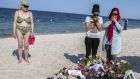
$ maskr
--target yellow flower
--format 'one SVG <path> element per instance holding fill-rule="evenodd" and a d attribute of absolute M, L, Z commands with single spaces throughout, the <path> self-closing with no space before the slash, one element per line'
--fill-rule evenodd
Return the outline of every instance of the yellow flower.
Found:
<path fill-rule="evenodd" d="M 117 65 L 120 65 L 119 61 L 118 63 L 117 61 Z"/>
<path fill-rule="evenodd" d="M 125 60 L 121 60 L 122 65 L 123 64 L 127 64 L 129 62 Z"/>
<path fill-rule="evenodd" d="M 111 69 L 110 73 L 114 73 L 113 69 L 112 71 Z"/>

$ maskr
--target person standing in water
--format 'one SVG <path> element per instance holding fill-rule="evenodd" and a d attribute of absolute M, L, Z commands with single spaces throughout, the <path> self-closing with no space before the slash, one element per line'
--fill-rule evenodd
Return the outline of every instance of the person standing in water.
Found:
<path fill-rule="evenodd" d="M 28 57 L 29 47 L 28 40 L 30 35 L 32 38 L 34 35 L 34 25 L 32 12 L 28 11 L 29 5 L 27 1 L 28 0 L 22 0 L 20 5 L 20 9 L 15 12 L 14 20 L 13 25 L 13 34 L 12 34 L 15 39 L 17 38 L 18 44 L 18 59 L 19 57 L 18 63 L 21 63 L 22 61 L 22 51 L 24 47 L 25 58 L 25 62 L 28 63 L 29 63 Z"/>
<path fill-rule="evenodd" d="M 127 30 L 128 24 L 128 19 L 125 18 L 124 21 L 124 29 L 122 30 Z"/>

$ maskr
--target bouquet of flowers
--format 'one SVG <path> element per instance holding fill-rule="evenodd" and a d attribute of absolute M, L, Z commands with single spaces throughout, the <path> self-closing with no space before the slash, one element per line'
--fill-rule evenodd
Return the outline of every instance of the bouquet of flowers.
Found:
<path fill-rule="evenodd" d="M 131 67 L 130 63 L 129 62 L 124 60 L 114 61 L 108 61 L 105 59 L 100 58 L 102 57 L 96 56 L 96 58 L 92 59 L 93 58 L 86 59 L 88 58 L 83 58 L 78 61 L 78 65 L 73 68 L 67 68 L 65 67 L 59 71 L 59 72 L 51 77 L 47 78 L 48 79 L 95 79 L 93 78 L 100 79 L 123 79 L 126 71 L 130 69 Z"/>

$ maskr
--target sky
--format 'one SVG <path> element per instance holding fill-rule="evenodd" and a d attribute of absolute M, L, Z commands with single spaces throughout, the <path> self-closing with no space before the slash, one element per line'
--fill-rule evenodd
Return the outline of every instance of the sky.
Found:
<path fill-rule="evenodd" d="M 140 7 L 140 0 L 28 0 L 29 2 L 30 8 L 28 9 L 33 10 L 47 11 L 60 12 L 70 13 L 83 14 L 91 14 L 91 11 L 93 4 L 99 4 L 100 6 L 101 13 L 99 14 L 102 16 L 108 16 L 112 8 L 117 7 L 120 9 L 121 17 L 124 18 L 136 19 L 140 19 L 140 10 L 138 10 Z M 0 0 L 0 7 L 7 8 L 17 8 L 15 9 L 19 8 L 20 2 L 20 0 Z"/>

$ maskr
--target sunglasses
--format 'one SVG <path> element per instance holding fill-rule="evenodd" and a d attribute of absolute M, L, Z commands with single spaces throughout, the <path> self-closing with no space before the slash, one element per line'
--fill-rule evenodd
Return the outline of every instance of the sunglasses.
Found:
<path fill-rule="evenodd" d="M 22 5 L 24 6 L 22 7 L 29 8 L 29 6 L 27 5 Z"/>
<path fill-rule="evenodd" d="M 99 16 L 99 14 L 95 14 L 92 16 Z"/>
<path fill-rule="evenodd" d="M 115 13 L 112 13 L 112 16 L 117 16 L 119 14 Z"/>

